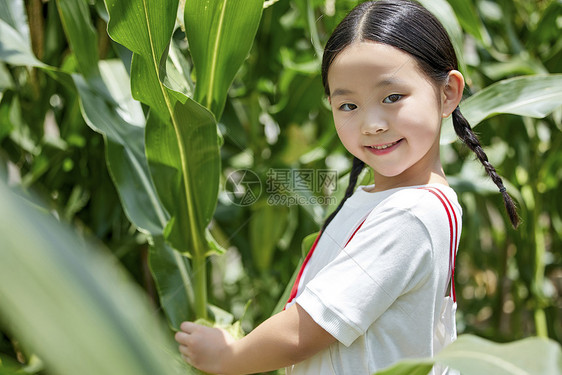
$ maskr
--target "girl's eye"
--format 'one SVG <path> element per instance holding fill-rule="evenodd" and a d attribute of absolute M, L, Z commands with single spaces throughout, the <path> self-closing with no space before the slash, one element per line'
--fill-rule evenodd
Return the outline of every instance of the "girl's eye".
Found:
<path fill-rule="evenodd" d="M 342 104 L 339 108 L 339 110 L 344 111 L 351 111 L 357 108 L 358 107 L 354 104 L 348 103 L 344 103 L 346 104 Z"/>
<path fill-rule="evenodd" d="M 401 99 L 403 96 L 404 95 L 396 94 L 392 94 L 388 96 L 383 100 L 383 103 L 394 103 Z"/>

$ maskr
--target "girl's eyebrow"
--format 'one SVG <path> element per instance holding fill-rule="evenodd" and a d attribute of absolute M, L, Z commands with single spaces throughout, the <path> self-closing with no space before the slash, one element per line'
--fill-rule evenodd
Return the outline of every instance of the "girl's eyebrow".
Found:
<path fill-rule="evenodd" d="M 353 91 L 348 89 L 337 89 L 333 91 L 330 96 L 332 97 L 346 95 L 353 93 Z"/>
<path fill-rule="evenodd" d="M 387 86 L 403 84 L 405 82 L 404 81 L 393 77 L 389 77 L 389 78 L 382 79 L 382 80 L 375 84 L 374 88 L 378 88 Z M 353 93 L 353 90 L 343 88 L 339 88 L 332 91 L 334 92 L 329 95 L 333 97 L 340 95 L 348 95 Z"/>

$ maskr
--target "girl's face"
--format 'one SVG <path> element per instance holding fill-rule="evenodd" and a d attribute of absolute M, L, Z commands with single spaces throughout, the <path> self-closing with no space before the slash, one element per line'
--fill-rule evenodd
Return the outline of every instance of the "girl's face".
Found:
<path fill-rule="evenodd" d="M 419 68 L 414 58 L 399 49 L 383 44 L 368 41 L 353 43 L 340 52 L 331 65 L 328 72 L 328 82 L 330 90 L 330 101 L 337 133 L 346 149 L 373 169 L 375 176 L 375 190 L 437 182 L 444 177 L 439 157 L 439 137 L 445 97 L 443 89 L 434 85 Z"/>

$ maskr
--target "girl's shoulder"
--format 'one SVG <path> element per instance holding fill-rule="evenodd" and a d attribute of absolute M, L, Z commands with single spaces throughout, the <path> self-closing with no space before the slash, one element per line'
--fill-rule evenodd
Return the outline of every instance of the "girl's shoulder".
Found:
<path fill-rule="evenodd" d="M 396 189 L 389 193 L 387 197 L 378 206 L 387 208 L 394 207 L 400 209 L 422 209 L 433 208 L 445 204 L 459 210 L 461 209 L 456 193 L 451 187 L 440 184 L 425 185 Z"/>
<path fill-rule="evenodd" d="M 439 184 L 426 185 L 402 188 L 387 192 L 388 195 L 375 207 L 369 215 L 368 219 L 373 219 L 377 216 L 382 215 L 386 215 L 390 212 L 396 215 L 407 215 L 418 220 L 427 225 L 435 224 L 440 225 L 448 221 L 449 217 L 454 218 L 459 222 L 462 215 L 462 209 L 458 201 L 457 195 L 453 189 L 447 186 Z"/>

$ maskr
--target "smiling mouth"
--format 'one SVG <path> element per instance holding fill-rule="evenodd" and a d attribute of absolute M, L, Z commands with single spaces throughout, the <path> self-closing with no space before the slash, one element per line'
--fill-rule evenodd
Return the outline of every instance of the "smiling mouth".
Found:
<path fill-rule="evenodd" d="M 399 143 L 402 139 L 399 140 L 391 143 L 380 145 L 366 146 L 369 148 L 377 150 L 384 150 L 389 148 Z"/>

